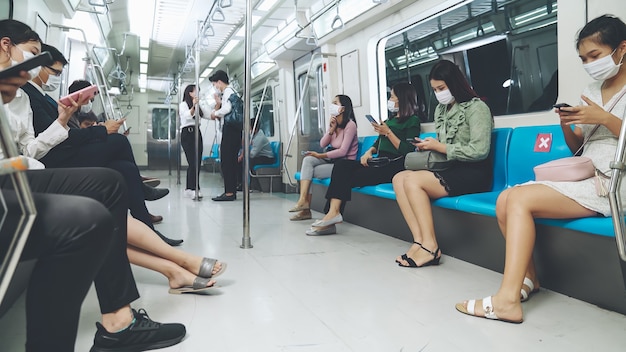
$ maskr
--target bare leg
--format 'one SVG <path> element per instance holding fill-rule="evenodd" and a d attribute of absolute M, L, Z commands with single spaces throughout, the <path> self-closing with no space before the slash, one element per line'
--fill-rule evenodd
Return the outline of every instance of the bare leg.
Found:
<path fill-rule="evenodd" d="M 158 272 L 168 278 L 170 288 L 178 288 L 186 286 L 191 286 L 196 278 L 196 274 L 192 273 L 173 262 L 128 245 L 127 251 L 129 260 L 132 264 L 138 265 Z M 214 280 L 210 280 L 207 285 L 208 288 L 216 282 Z"/>
<path fill-rule="evenodd" d="M 547 186 L 537 184 L 511 188 L 503 195 L 507 198 L 498 201 L 500 212 L 505 211 L 503 215 L 498 215 L 503 221 L 502 225 L 506 234 L 506 255 L 503 279 L 499 289 L 492 299 L 495 314 L 500 318 L 511 320 L 521 320 L 523 315 L 520 300 L 520 291 L 524 277 L 527 273 L 530 263 L 536 235 L 535 229 L 534 218 L 577 218 L 594 216 L 595 212 L 585 208 L 571 199 Z M 484 314 L 480 300 L 476 302 L 475 311 L 478 316 Z"/>
<path fill-rule="evenodd" d="M 144 224 L 131 217 L 128 217 L 128 244 L 151 254 L 156 258 L 161 258 L 169 261 L 179 266 L 189 272 L 198 275 L 200 266 L 203 258 L 174 248 L 168 245 L 160 239 L 156 233 Z M 221 263 L 217 262 L 213 268 L 213 274 L 217 273 L 221 268 Z"/>
<path fill-rule="evenodd" d="M 310 180 L 300 180 L 300 195 L 297 204 L 297 206 L 307 206 L 307 208 L 310 204 L 310 197 L 311 197 L 309 193 L 310 186 L 312 181 Z"/>
<path fill-rule="evenodd" d="M 333 218 L 339 215 L 340 213 L 341 200 L 333 198 L 330 200 L 330 204 L 328 213 L 324 216 L 322 220 L 328 220 Z"/>
<path fill-rule="evenodd" d="M 500 195 L 497 200 L 496 207 L 496 213 L 497 217 L 498 225 L 503 236 L 506 241 L 507 233 L 506 229 L 507 217 L 507 206 L 508 198 L 510 193 L 513 188 L 502 191 Z M 531 258 L 529 262 L 528 266 L 526 270 L 525 277 L 529 278 L 533 283 L 534 288 L 539 289 L 540 285 L 537 277 L 533 259 L 531 253 Z M 524 287 L 525 291 L 529 293 L 530 287 Z"/>
<path fill-rule="evenodd" d="M 417 219 L 413 216 L 413 212 L 407 195 L 404 191 L 405 183 L 413 171 L 407 171 L 403 171 L 395 175 L 392 181 L 394 192 L 396 195 L 396 199 L 402 214 L 412 234 L 414 241 L 420 243 L 423 241 L 421 233 Z M 405 255 L 411 256 L 421 248 L 418 244 L 413 243 Z M 395 262 L 403 262 L 402 256 L 398 256 Z"/>
<path fill-rule="evenodd" d="M 447 195 L 445 189 L 440 183 L 433 173 L 428 171 L 415 171 L 413 172 L 408 172 L 403 176 L 402 189 L 398 183 L 398 188 L 394 188 L 398 202 L 401 207 L 404 217 L 412 232 L 415 241 L 420 243 L 426 249 L 437 254 L 438 246 L 435 235 L 432 213 L 432 208 L 430 203 L 431 199 L 437 199 Z M 433 259 L 433 255 L 414 244 L 407 254 L 418 266 L 427 262 Z M 399 257 L 401 265 L 409 265 L 409 263 Z"/>

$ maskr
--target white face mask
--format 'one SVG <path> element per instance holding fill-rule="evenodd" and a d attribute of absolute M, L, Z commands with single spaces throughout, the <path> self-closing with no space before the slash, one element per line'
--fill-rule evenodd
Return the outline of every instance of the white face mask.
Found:
<path fill-rule="evenodd" d="M 91 101 L 80 107 L 80 111 L 83 113 L 87 113 L 91 111 L 92 109 L 92 103 Z"/>
<path fill-rule="evenodd" d="M 42 67 L 38 66 L 28 71 L 31 77 L 31 79 L 33 79 L 39 75 L 41 68 Z M 36 56 L 31 52 L 23 50 L 20 48 L 16 46 L 17 49 L 21 50 L 23 55 L 24 61 L 34 57 Z M 11 58 L 11 65 L 17 65 L 19 62 Z"/>
<path fill-rule="evenodd" d="M 396 102 L 392 101 L 393 100 L 388 100 L 387 104 L 387 108 L 390 113 L 396 113 L 399 111 L 399 107 L 396 107 Z"/>
<path fill-rule="evenodd" d="M 448 89 L 437 92 L 435 92 L 435 95 L 437 99 L 440 104 L 445 105 L 451 104 L 455 100 L 454 97 Z"/>
<path fill-rule="evenodd" d="M 342 107 L 342 106 L 335 104 L 331 104 L 329 107 L 329 112 L 331 116 L 335 117 L 341 114 L 340 110 Z"/>
<path fill-rule="evenodd" d="M 54 91 L 59 88 L 60 85 L 62 80 L 60 76 L 50 75 L 49 74 L 47 82 L 42 84 L 42 89 L 47 92 L 51 92 Z"/>
<path fill-rule="evenodd" d="M 612 78 L 617 74 L 619 70 L 623 60 L 623 55 L 618 64 L 613 61 L 612 55 L 616 52 L 617 47 L 611 54 L 601 58 L 589 63 L 583 64 L 583 67 L 592 78 L 596 80 L 606 80 Z"/>

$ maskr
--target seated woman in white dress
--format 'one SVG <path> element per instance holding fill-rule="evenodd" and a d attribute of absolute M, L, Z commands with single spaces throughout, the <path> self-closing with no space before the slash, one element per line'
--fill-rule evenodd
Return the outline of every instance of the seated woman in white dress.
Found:
<path fill-rule="evenodd" d="M 539 284 L 532 259 L 532 254 L 536 235 L 534 218 L 576 218 L 600 216 L 610 217 L 611 212 L 608 198 L 598 195 L 593 177 L 580 181 L 572 182 L 534 181 L 502 191 L 498 198 L 496 208 L 498 223 L 506 241 L 506 255 L 503 279 L 497 294 L 480 300 L 472 300 L 457 304 L 456 308 L 463 313 L 487 318 L 517 323 L 523 322 L 522 301 L 528 299 L 529 295 L 538 290 Z M 574 107 L 564 107 L 556 110 L 560 117 L 564 137 L 571 151 L 576 152 L 595 127 L 599 126 L 584 146 L 582 155 L 590 158 L 597 169 L 606 174 L 610 169 L 609 164 L 615 154 L 617 142 L 626 108 L 626 65 L 622 65 L 626 51 L 626 24 L 616 17 L 604 15 L 591 21 L 580 31 L 577 41 L 578 54 L 587 73 L 596 80 L 583 91 L 581 105 Z M 626 193 L 623 188 L 619 190 L 622 200 L 626 199 Z M 571 125 L 577 126 L 572 130 Z"/>

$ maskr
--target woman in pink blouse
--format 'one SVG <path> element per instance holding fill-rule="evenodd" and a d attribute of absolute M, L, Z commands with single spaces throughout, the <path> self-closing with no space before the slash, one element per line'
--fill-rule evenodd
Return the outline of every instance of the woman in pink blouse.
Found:
<path fill-rule="evenodd" d="M 331 176 L 334 160 L 345 158 L 355 160 L 357 155 L 358 146 L 357 127 L 351 99 L 345 95 L 336 95 L 330 106 L 330 112 L 331 116 L 329 128 L 320 141 L 320 145 L 325 151 L 321 153 L 311 151 L 307 151 L 303 160 L 301 171 L 300 188 L 300 197 L 295 207 L 289 210 L 291 212 L 298 212 L 289 219 L 294 221 L 311 219 L 310 205 L 311 199 L 310 185 L 313 177 L 318 178 L 327 178 Z"/>

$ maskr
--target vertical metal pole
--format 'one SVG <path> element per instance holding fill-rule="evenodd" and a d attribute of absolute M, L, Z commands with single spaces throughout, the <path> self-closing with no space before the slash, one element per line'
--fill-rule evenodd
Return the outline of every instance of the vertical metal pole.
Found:
<path fill-rule="evenodd" d="M 200 104 L 198 103 L 195 107 L 195 152 L 194 156 L 196 156 L 195 165 L 195 169 L 191 170 L 196 174 L 195 194 L 194 201 L 200 201 L 199 196 L 199 167 L 200 169 L 201 155 L 198 159 L 199 154 L 200 118 Z M 197 38 L 194 46 L 195 50 L 195 77 L 196 97 L 200 97 L 200 49 L 200 44 L 203 34 L 203 21 L 198 22 Z M 197 162 L 199 158 L 200 162 Z"/>
<path fill-rule="evenodd" d="M 168 175 L 171 175 L 172 171 L 172 150 L 171 146 L 172 140 L 171 132 L 172 120 L 172 116 L 171 101 L 172 97 L 171 94 L 168 94 L 168 133 L 167 131 L 168 139 Z"/>
<path fill-rule="evenodd" d="M 251 96 L 251 54 L 252 24 L 252 1 L 246 1 L 246 16 L 245 25 L 246 29 L 245 42 L 245 53 L 244 92 L 243 96 L 244 112 L 244 131 L 243 135 L 244 139 L 244 163 L 243 167 L 245 178 L 243 185 L 243 234 L 241 248 L 245 249 L 252 248 L 250 233 L 250 218 L 249 213 L 250 209 L 249 188 L 249 183 L 247 178 L 249 167 L 250 127 L 250 110 L 251 104 L 249 104 Z"/>
<path fill-rule="evenodd" d="M 180 140 L 181 133 L 180 122 L 180 118 L 176 118 L 176 130 L 177 140 L 176 138 L 177 144 L 176 150 L 177 172 L 177 185 L 181 185 L 181 163 L 182 165 L 181 158 L 181 150 L 182 146 Z M 179 104 L 182 100 L 183 95 L 182 84 L 182 75 L 181 70 L 179 70 L 178 77 L 178 90 L 177 101 Z"/>
<path fill-rule="evenodd" d="M 626 155 L 626 123 L 622 123 L 618 139 L 615 157 L 613 162 L 609 163 L 612 171 L 608 198 L 611 210 L 616 243 L 619 255 L 622 261 L 626 261 L 626 226 L 623 214 L 622 203 L 619 191 L 621 189 L 622 175 L 626 167 L 625 163 Z"/>

